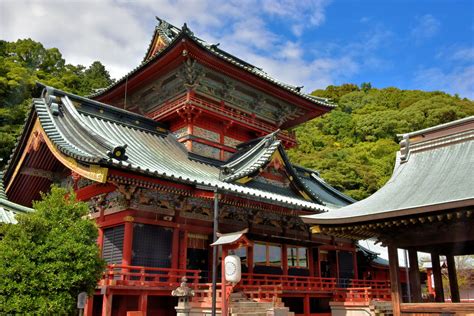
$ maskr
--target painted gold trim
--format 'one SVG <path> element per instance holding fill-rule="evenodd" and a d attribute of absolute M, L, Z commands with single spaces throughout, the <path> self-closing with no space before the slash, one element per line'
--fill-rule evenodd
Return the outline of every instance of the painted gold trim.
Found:
<path fill-rule="evenodd" d="M 68 168 L 82 176 L 91 180 L 102 183 L 105 183 L 107 179 L 108 168 L 101 167 L 97 165 L 86 166 L 79 163 L 72 157 L 68 157 L 61 152 L 51 141 L 46 134 L 42 127 L 39 124 L 39 130 L 42 135 L 45 142 L 52 154 L 64 165 Z"/>
<path fill-rule="evenodd" d="M 238 183 L 244 184 L 252 180 L 254 178 L 247 176 L 244 177 L 237 180 Z"/>
<path fill-rule="evenodd" d="M 20 172 L 22 166 L 31 145 L 38 137 L 42 137 L 53 156 L 57 159 L 66 167 L 86 178 L 97 182 L 104 183 L 106 182 L 108 173 L 108 168 L 101 167 L 97 165 L 86 166 L 79 163 L 74 159 L 63 154 L 51 141 L 42 127 L 38 118 L 37 118 L 31 131 L 26 145 L 24 149 L 6 188 L 6 192 L 8 192 L 12 185 L 16 177 Z"/>
<path fill-rule="evenodd" d="M 38 132 L 38 127 L 39 129 L 40 124 L 38 119 L 36 119 L 32 130 L 29 136 L 28 135 L 28 140 L 26 145 L 17 164 L 13 173 L 5 190 L 8 194 L 8 192 L 12 185 L 14 180 L 18 174 L 25 158 L 27 154 L 32 142 L 40 135 L 36 134 L 35 136 L 35 132 Z"/>

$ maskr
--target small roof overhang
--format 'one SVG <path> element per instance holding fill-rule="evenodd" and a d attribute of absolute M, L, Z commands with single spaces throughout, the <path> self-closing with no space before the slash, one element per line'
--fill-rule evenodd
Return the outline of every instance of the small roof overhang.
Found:
<path fill-rule="evenodd" d="M 248 232 L 248 228 L 245 229 L 240 231 L 225 234 L 217 233 L 218 238 L 215 242 L 210 245 L 213 246 L 228 246 L 237 244 L 246 245 L 246 246 L 251 245 L 251 242 L 244 236 Z"/>

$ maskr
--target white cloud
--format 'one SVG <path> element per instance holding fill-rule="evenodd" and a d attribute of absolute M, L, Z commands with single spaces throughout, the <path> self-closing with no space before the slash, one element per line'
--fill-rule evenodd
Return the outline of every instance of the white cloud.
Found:
<path fill-rule="evenodd" d="M 320 52 L 316 55 L 307 52 L 308 47 L 298 40 L 291 40 L 271 29 L 268 24 L 276 22 L 280 25 L 280 30 L 286 28 L 299 37 L 306 29 L 317 27 L 325 22 L 325 9 L 330 2 L 326 0 L 279 1 L 261 0 L 230 0 L 221 2 L 192 0 L 80 0 L 72 1 L 44 0 L 40 1 L 28 0 L 2 0 L 0 4 L 0 38 L 12 41 L 21 38 L 29 37 L 42 43 L 47 47 L 58 47 L 68 63 L 89 65 L 93 60 L 99 60 L 104 63 L 114 77 L 119 78 L 139 64 L 144 55 L 156 24 L 155 15 L 160 16 L 180 28 L 185 21 L 197 36 L 211 43 L 221 43 L 221 48 L 263 69 L 279 80 L 296 85 L 305 85 L 308 90 L 323 87 L 336 81 L 346 78 L 358 71 L 359 63 L 353 55 L 346 56 L 339 53 L 332 56 Z"/>
<path fill-rule="evenodd" d="M 325 20 L 325 9 L 330 1 L 326 0 L 263 0 L 263 8 L 264 12 L 296 21 L 303 21 L 304 24 L 315 26 L 321 25 Z"/>
<path fill-rule="evenodd" d="M 99 60 L 105 63 L 113 76 L 118 76 L 138 64 L 144 53 L 144 47 L 149 40 L 151 29 L 147 30 L 134 15 L 130 13 L 126 6 L 106 1 L 35 1 L 23 0 L 17 1 L 7 0 L 1 2 L 0 9 L 2 13 L 0 25 L 0 38 L 12 41 L 21 38 L 31 38 L 42 43 L 47 47 L 58 47 L 68 63 L 88 65 L 95 60 Z"/>
<path fill-rule="evenodd" d="M 412 29 L 411 34 L 416 40 L 420 41 L 424 39 L 432 38 L 437 34 L 441 25 L 440 21 L 430 14 L 427 14 L 416 18 L 416 25 Z"/>
<path fill-rule="evenodd" d="M 449 58 L 452 60 L 462 61 L 473 62 L 474 60 L 474 48 L 472 47 L 468 47 L 470 48 L 462 48 L 452 52 L 452 53 Z"/>

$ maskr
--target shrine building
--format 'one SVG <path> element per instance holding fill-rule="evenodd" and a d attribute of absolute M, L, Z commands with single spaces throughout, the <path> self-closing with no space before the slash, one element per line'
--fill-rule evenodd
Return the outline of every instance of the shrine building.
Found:
<path fill-rule="evenodd" d="M 460 293 L 455 256 L 474 255 L 474 115 L 456 121 L 401 135 L 400 150 L 397 154 L 393 175 L 384 186 L 375 193 L 367 198 L 347 206 L 321 214 L 304 216 L 305 222 L 313 225 L 312 230 L 315 234 L 328 234 L 340 238 L 363 239 L 374 238 L 388 247 L 393 315 L 472 315 L 474 311 L 474 303 L 466 296 L 462 297 Z M 401 289 L 399 262 L 397 249 L 405 249 L 408 253 L 410 267 L 408 281 L 410 295 L 403 297 Z M 420 277 L 418 252 L 428 253 L 431 257 L 430 269 L 427 287 L 428 295 L 434 294 L 433 303 L 429 297 L 423 297 Z M 449 292 L 444 290 L 442 268 L 447 276 L 446 282 L 449 286 Z M 465 280 L 468 286 L 471 280 Z M 445 261 L 442 265 L 441 258 Z"/>
<path fill-rule="evenodd" d="M 217 309 L 225 316 L 232 307 L 232 293 L 238 293 L 255 302 L 272 302 L 298 315 L 329 315 L 329 301 L 346 288 L 369 287 L 374 289 L 371 298 L 390 299 L 388 276 L 384 267 L 381 279 L 367 277 L 366 268 L 376 269 L 371 262 L 377 256 L 360 249 L 350 236 L 313 235 L 300 216 L 324 213 L 356 202 L 324 182 L 317 172 L 291 164 L 285 151 L 298 143 L 291 128 L 330 111 L 334 106 L 328 100 L 303 93 L 300 88 L 279 82 L 260 69 L 196 37 L 185 24 L 181 29 L 159 19 L 142 63 L 114 84 L 86 98 L 38 84 L 38 92 L 20 138 L 2 177 L 9 201 L 28 207 L 54 184 L 74 189 L 79 199 L 89 204 L 91 217 L 99 227 L 98 244 L 108 265 L 93 297 L 88 299 L 85 315 L 124 315 L 134 312 L 144 315 L 174 315 L 176 302 L 170 293 L 185 275 L 196 294 L 191 303 L 197 308 L 210 310 L 211 297 L 213 217 L 217 213 L 219 234 L 238 233 L 233 241 L 219 246 L 220 256 L 230 251 L 241 258 L 242 280 L 233 286 L 222 284 L 218 265 Z M 367 259 L 359 268 L 358 256 Z"/>

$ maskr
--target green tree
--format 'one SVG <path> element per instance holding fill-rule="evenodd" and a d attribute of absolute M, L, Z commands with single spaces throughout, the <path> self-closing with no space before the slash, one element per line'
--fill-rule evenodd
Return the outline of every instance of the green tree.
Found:
<path fill-rule="evenodd" d="M 396 135 L 452 121 L 470 115 L 474 115 L 474 102 L 467 99 L 463 99 L 440 92 L 428 92 L 413 90 L 402 90 L 395 88 L 375 89 L 369 84 L 362 84 L 360 89 L 354 84 L 345 84 L 341 86 L 330 86 L 323 90 L 314 90 L 313 95 L 329 98 L 337 103 L 337 107 L 325 115 L 303 124 L 295 129 L 299 145 L 289 151 L 289 157 L 295 163 L 318 170 L 326 181 L 343 192 L 357 199 L 362 199 L 378 190 L 391 176 L 399 139 Z"/>
<path fill-rule="evenodd" d="M 76 202 L 74 193 L 68 193 L 64 188 L 52 187 L 51 193 L 42 196 L 42 200 L 34 203 L 35 212 L 17 216 L 18 224 L 0 226 L 0 235 L 4 235 L 0 242 L 0 314 L 7 315 L 15 314 L 62 315 L 74 313 L 77 296 L 80 292 L 85 291 L 91 294 L 95 288 L 104 268 L 105 264 L 101 258 L 96 241 L 98 235 L 95 223 L 85 217 L 88 212 L 88 207 L 85 202 Z"/>
<path fill-rule="evenodd" d="M 0 167 L 6 163 L 22 126 L 35 89 L 35 82 L 38 81 L 57 88 L 80 95 L 87 95 L 93 93 L 96 89 L 106 87 L 113 82 L 108 72 L 100 62 L 96 61 L 91 64 L 89 68 L 79 65 L 66 64 L 62 55 L 57 48 L 45 48 L 42 44 L 31 39 L 21 39 L 14 42 L 0 41 Z"/>

